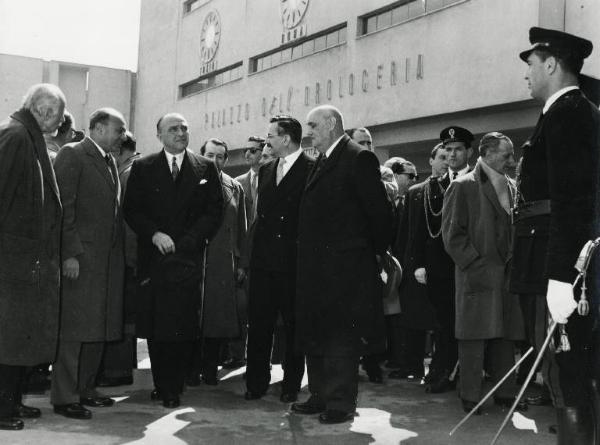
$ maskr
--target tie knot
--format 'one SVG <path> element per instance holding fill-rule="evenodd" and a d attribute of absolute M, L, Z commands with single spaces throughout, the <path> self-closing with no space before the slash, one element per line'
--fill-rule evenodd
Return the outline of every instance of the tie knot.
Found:
<path fill-rule="evenodd" d="M 453 171 L 453 176 L 452 178 L 453 180 L 457 178 L 458 174 L 459 173 L 455 171 L 454 173 Z"/>
<path fill-rule="evenodd" d="M 112 164 L 111 159 L 111 158 L 110 154 L 106 153 L 104 158 L 106 163 L 110 166 Z"/>

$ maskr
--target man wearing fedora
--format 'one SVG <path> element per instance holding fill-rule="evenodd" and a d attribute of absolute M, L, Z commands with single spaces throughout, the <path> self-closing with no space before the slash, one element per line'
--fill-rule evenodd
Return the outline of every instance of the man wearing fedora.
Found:
<path fill-rule="evenodd" d="M 544 374 L 557 411 L 559 444 L 600 444 L 598 430 L 598 370 L 592 367 L 592 332 L 595 310 L 586 315 L 581 304 L 579 308 L 580 290 L 572 286 L 577 273 L 574 267 L 581 249 L 588 240 L 598 236 L 598 230 L 594 228 L 595 200 L 599 175 L 597 161 L 600 144 L 600 111 L 579 89 L 579 78 L 584 59 L 590 55 L 593 47 L 590 41 L 564 32 L 534 27 L 528 32 L 532 48 L 520 53 L 520 58 L 527 63 L 526 79 L 533 98 L 545 104 L 530 140 L 525 144 L 518 179 L 518 198 L 513 213 L 515 232 L 511 278 L 511 290 L 520 295 L 528 336 L 539 349 L 546 334 L 547 314 L 566 332 L 570 345 L 561 352 L 546 352 Z M 555 344 L 560 345 L 559 334 L 555 333 Z"/>

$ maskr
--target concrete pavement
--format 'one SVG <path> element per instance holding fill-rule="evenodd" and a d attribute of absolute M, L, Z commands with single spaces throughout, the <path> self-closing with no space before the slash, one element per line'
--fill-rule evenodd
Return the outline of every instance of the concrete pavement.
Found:
<path fill-rule="evenodd" d="M 220 371 L 221 382 L 217 387 L 203 386 L 188 389 L 182 397 L 181 407 L 175 410 L 164 409 L 159 402 L 151 402 L 149 398 L 152 382 L 149 368 L 136 370 L 134 385 L 105 389 L 104 393 L 116 398 L 117 402 L 114 407 L 93 409 L 93 418 L 87 421 L 67 419 L 52 412 L 48 394 L 27 396 L 26 403 L 42 409 L 42 418 L 26 421 L 25 430 L 18 432 L 0 431 L 0 445 L 39 444 L 94 444 L 148 444 L 167 445 L 200 444 L 342 444 L 346 445 L 381 444 L 488 444 L 501 423 L 506 411 L 489 403 L 485 407 L 483 415 L 473 417 L 450 438 L 447 434 L 464 415 L 455 391 L 435 396 L 426 393 L 417 382 L 386 380 L 383 385 L 371 384 L 361 375 L 357 416 L 352 423 L 329 426 L 319 424 L 316 416 L 302 416 L 290 413 L 288 405 L 279 402 L 280 366 L 274 366 L 272 384 L 267 395 L 262 400 L 244 401 L 245 384 L 242 375 L 244 368 L 232 372 Z M 553 421 L 553 409 L 546 407 L 532 407 L 523 415 L 534 420 L 538 430 L 537 434 L 530 430 L 519 430 L 509 423 L 498 444 L 553 444 L 556 438 L 546 430 Z M 305 386 L 299 399 L 303 400 L 308 396 Z"/>

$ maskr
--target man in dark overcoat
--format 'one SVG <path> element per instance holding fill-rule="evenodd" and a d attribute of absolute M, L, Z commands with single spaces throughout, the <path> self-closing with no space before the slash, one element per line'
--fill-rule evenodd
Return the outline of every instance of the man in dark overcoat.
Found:
<path fill-rule="evenodd" d="M 299 211 L 297 296 L 297 342 L 307 358 L 310 398 L 305 402 L 291 405 L 294 412 L 307 414 L 320 412 L 319 421 L 323 423 L 338 423 L 350 420 L 354 414 L 358 389 L 358 365 L 360 356 L 371 353 L 382 352 L 385 348 L 385 330 L 382 302 L 382 286 L 377 258 L 390 244 L 392 221 L 392 212 L 381 178 L 377 156 L 355 143 L 345 134 L 341 113 L 334 107 L 327 105 L 314 108 L 307 117 L 307 136 L 311 138 L 314 147 L 321 153 L 309 175 Z"/>
<path fill-rule="evenodd" d="M 182 391 L 193 340 L 198 340 L 200 333 L 199 311 L 201 306 L 201 285 L 204 254 L 207 242 L 215 235 L 221 222 L 223 211 L 223 194 L 217 170 L 213 162 L 188 150 L 189 134 L 187 121 L 181 114 L 169 113 L 160 118 L 157 124 L 157 136 L 163 145 L 162 151 L 145 156 L 134 162 L 129 178 L 124 205 L 126 221 L 138 235 L 138 274 L 139 286 L 136 320 L 137 337 L 147 338 L 155 389 L 150 395 L 153 400 L 162 399 L 165 407 L 173 408 L 179 406 L 179 396 Z"/>
<path fill-rule="evenodd" d="M 487 133 L 482 139 L 479 146 L 480 157 L 474 170 L 458 178 L 451 183 L 445 194 L 442 215 L 442 235 L 446 250 L 455 263 L 456 333 L 460 366 L 460 394 L 464 410 L 468 413 L 481 398 L 484 351 L 487 350 L 489 369 L 493 382 L 497 383 L 504 376 L 514 363 L 514 340 L 522 339 L 524 335 L 522 318 L 517 296 L 508 292 L 508 274 L 511 255 L 512 231 L 510 220 L 510 210 L 514 193 L 514 183 L 505 173 L 515 165 L 513 143 L 503 133 Z M 494 395 L 495 404 L 509 407 L 514 399 L 514 378 L 506 381 Z M 519 409 L 525 410 L 527 405 L 519 405 Z"/>
<path fill-rule="evenodd" d="M 62 233 L 62 249 L 63 273 L 60 340 L 57 359 L 52 372 L 51 402 L 56 413 L 72 418 L 91 419 L 91 412 L 81 405 L 96 407 L 110 406 L 114 403 L 112 399 L 99 396 L 95 388 L 97 376 L 106 342 L 122 339 L 122 331 L 124 256 L 124 229 L 121 208 L 120 185 L 115 161 L 111 153 L 117 151 L 125 135 L 126 125 L 123 115 L 112 108 L 101 108 L 90 115 L 90 135 L 81 142 L 64 146 L 58 154 L 54 164 L 64 210 Z"/>
<path fill-rule="evenodd" d="M 528 65 L 526 76 L 532 97 L 545 104 L 531 138 L 524 146 L 519 176 L 518 202 L 514 212 L 515 230 L 514 257 L 511 275 L 511 289 L 520 295 L 530 341 L 539 348 L 546 333 L 548 309 L 551 319 L 563 326 L 570 344 L 570 350 L 558 353 L 548 352 L 544 359 L 543 374 L 557 411 L 559 444 L 586 444 L 600 441 L 600 404 L 598 391 L 599 371 L 592 368 L 592 328 L 598 313 L 592 310 L 588 316 L 576 310 L 580 294 L 578 288 L 575 293 L 572 285 L 577 272 L 574 265 L 584 244 L 599 234 L 593 223 L 598 214 L 598 203 L 594 201 L 598 188 L 598 152 L 600 145 L 600 112 L 579 88 L 579 76 L 584 60 L 591 54 L 593 46 L 590 41 L 564 32 L 534 27 L 530 29 L 529 37 L 532 47 L 519 55 Z M 558 332 L 554 337 L 555 345 L 560 345 Z"/>
<path fill-rule="evenodd" d="M 0 430 L 19 430 L 25 426 L 20 418 L 40 417 L 40 409 L 22 405 L 22 392 L 26 367 L 54 361 L 58 336 L 59 310 L 59 267 L 60 231 L 62 211 L 57 184 L 42 134 L 54 132 L 62 122 L 65 105 L 65 97 L 59 88 L 50 84 L 39 84 L 31 87 L 25 97 L 21 108 L 0 124 Z"/>
<path fill-rule="evenodd" d="M 280 400 L 287 403 L 296 401 L 304 371 L 304 356 L 295 349 L 295 313 L 298 216 L 301 196 L 305 186 L 308 173 L 314 162 L 301 148 L 302 125 L 291 116 L 282 115 L 271 118 L 267 135 L 267 146 L 271 148 L 276 160 L 265 165 L 259 170 L 258 207 L 254 227 L 250 259 L 248 360 L 245 399 L 250 400 L 260 398 L 266 393 L 271 379 L 269 362 L 273 341 L 273 334 L 278 315 L 282 317 L 285 333 L 285 357 L 283 361 L 283 379 Z"/>

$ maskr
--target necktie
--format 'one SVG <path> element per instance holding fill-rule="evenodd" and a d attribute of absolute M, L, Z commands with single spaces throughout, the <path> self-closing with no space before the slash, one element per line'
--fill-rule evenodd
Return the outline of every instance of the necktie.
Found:
<path fill-rule="evenodd" d="M 106 153 L 104 158 L 106 163 L 113 183 L 115 183 L 115 177 L 113 172 L 113 168 L 112 160 L 110 154 Z"/>
<path fill-rule="evenodd" d="M 458 172 L 454 171 L 456 172 L 453 172 L 452 180 L 454 181 L 457 177 L 458 176 Z"/>
<path fill-rule="evenodd" d="M 276 185 L 280 185 L 279 184 L 283 178 L 284 174 L 283 171 L 283 167 L 285 163 L 286 162 L 284 158 L 280 158 L 279 161 L 277 168 L 276 177 Z"/>
<path fill-rule="evenodd" d="M 504 180 L 502 185 L 498 194 L 498 196 L 500 203 L 504 210 L 508 213 L 510 213 L 511 203 L 510 197 L 510 193 L 508 181 Z"/>
<path fill-rule="evenodd" d="M 251 198 L 253 203 L 257 202 L 256 201 L 257 192 L 258 178 L 258 174 L 256 173 L 252 175 L 251 176 Z"/>
<path fill-rule="evenodd" d="M 174 182 L 176 180 L 179 173 L 179 168 L 176 161 L 176 157 L 174 156 L 173 155 L 172 162 L 172 177 Z"/>

